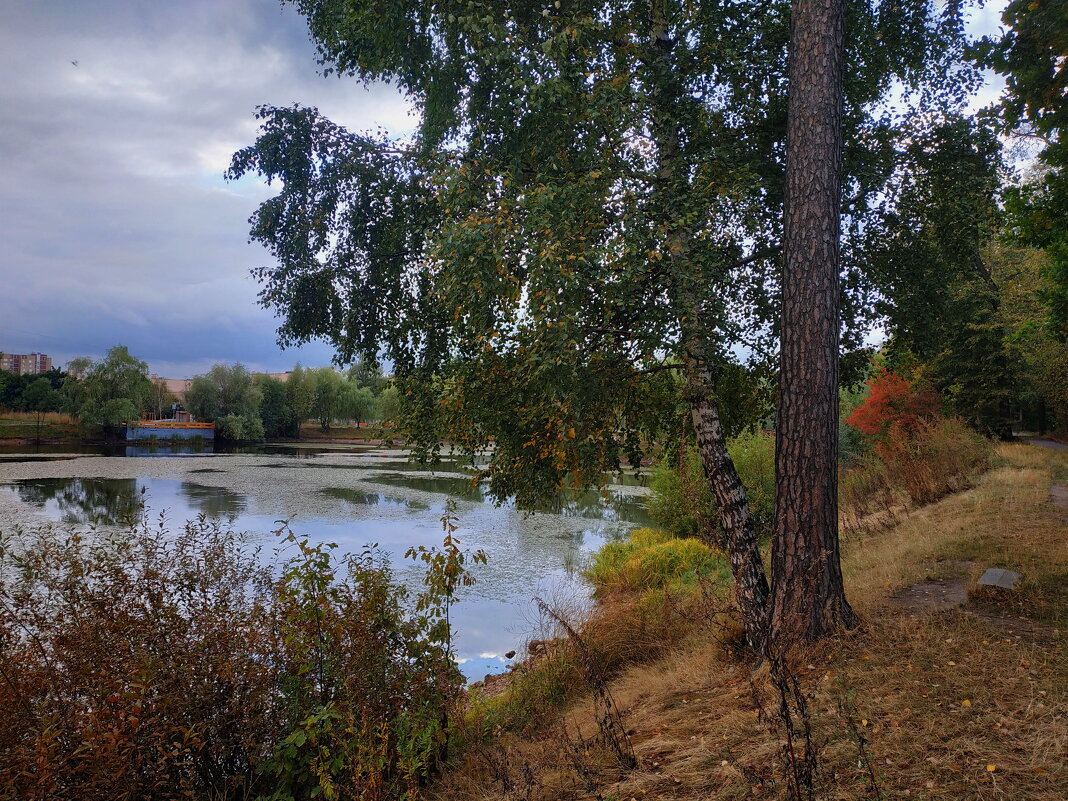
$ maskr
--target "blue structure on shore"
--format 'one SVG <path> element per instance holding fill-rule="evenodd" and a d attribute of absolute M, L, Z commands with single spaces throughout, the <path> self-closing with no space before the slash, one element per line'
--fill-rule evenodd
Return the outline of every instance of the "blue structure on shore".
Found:
<path fill-rule="evenodd" d="M 176 407 L 173 418 L 154 420 L 143 420 L 127 423 L 126 428 L 126 437 L 127 441 L 150 440 L 189 440 L 198 439 L 210 441 L 214 440 L 215 423 L 195 422 L 191 414 Z"/>

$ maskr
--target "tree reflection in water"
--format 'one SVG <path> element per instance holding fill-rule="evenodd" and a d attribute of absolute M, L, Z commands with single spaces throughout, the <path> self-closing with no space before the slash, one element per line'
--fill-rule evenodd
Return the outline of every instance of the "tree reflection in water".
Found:
<path fill-rule="evenodd" d="M 189 482 L 182 482 L 181 491 L 195 513 L 204 515 L 210 518 L 233 518 L 245 511 L 246 507 L 245 497 L 223 487 L 207 486 Z"/>
<path fill-rule="evenodd" d="M 141 508 L 141 499 L 136 479 L 90 478 L 46 478 L 20 480 L 14 484 L 22 502 L 44 507 L 49 501 L 54 501 L 65 523 L 97 525 L 133 524 Z"/>
<path fill-rule="evenodd" d="M 153 500 L 168 512 L 177 513 L 184 519 L 202 514 L 209 518 L 235 518 L 246 510 L 246 501 L 243 496 L 226 488 L 183 482 L 174 487 L 177 482 L 110 478 L 44 478 L 15 481 L 13 485 L 22 502 L 44 508 L 52 502 L 61 521 L 69 524 L 103 526 L 124 526 L 134 524 L 146 501 L 151 505 Z M 177 508 L 172 508 L 173 501 L 166 499 L 178 491 Z M 159 491 L 160 497 L 152 498 Z"/>

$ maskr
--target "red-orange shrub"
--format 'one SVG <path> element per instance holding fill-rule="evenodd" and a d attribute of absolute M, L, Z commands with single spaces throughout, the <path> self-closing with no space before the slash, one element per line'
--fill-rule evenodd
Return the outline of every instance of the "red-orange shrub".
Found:
<path fill-rule="evenodd" d="M 937 393 L 916 381 L 882 367 L 874 376 L 867 381 L 868 394 L 864 402 L 855 408 L 846 421 L 847 425 L 881 442 L 893 428 L 909 436 L 923 423 L 938 417 L 940 410 L 940 401 Z"/>

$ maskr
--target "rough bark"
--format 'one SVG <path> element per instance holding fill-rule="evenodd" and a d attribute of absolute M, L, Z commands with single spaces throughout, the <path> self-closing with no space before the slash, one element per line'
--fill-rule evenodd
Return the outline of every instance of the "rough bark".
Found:
<path fill-rule="evenodd" d="M 689 290 L 695 268 L 692 262 L 692 233 L 685 225 L 676 225 L 666 238 L 674 279 L 671 294 L 681 320 L 690 320 L 684 337 L 687 383 L 692 420 L 703 470 L 717 503 L 721 526 L 726 536 L 728 553 L 735 584 L 735 594 L 749 646 L 761 652 L 765 642 L 769 589 L 744 488 L 728 453 L 715 397 L 715 379 L 704 356 L 708 332 L 695 322 L 701 317 L 698 304 Z M 674 45 L 663 6 L 659 5 L 653 15 L 651 37 L 659 72 L 659 82 L 653 92 L 653 133 L 658 153 L 658 191 L 681 201 L 689 186 L 677 166 L 680 159 L 680 139 L 675 111 L 681 90 L 672 78 L 675 69 L 671 55 Z M 685 204 L 664 203 L 666 207 Z"/>
<path fill-rule="evenodd" d="M 838 386 L 840 187 L 844 0 L 794 0 L 792 7 L 785 197 L 783 299 L 780 388 L 776 438 L 776 507 L 770 615 L 771 636 L 779 646 L 796 639 L 818 639 L 855 624 L 856 618 L 844 595 L 838 541 L 837 446 Z"/>
<path fill-rule="evenodd" d="M 763 651 L 766 633 L 766 612 L 769 595 L 769 588 L 759 550 L 759 543 L 744 488 L 729 454 L 714 394 L 715 381 L 709 367 L 689 355 L 686 364 L 691 417 L 704 473 L 715 498 L 721 525 L 727 538 L 727 550 L 735 585 L 735 593 L 749 646 L 758 653 Z"/>

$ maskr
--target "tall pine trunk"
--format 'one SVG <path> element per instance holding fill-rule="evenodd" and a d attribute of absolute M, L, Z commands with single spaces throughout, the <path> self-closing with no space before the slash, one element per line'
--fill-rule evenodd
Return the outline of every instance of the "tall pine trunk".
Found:
<path fill-rule="evenodd" d="M 844 595 L 839 553 L 837 474 L 840 188 L 845 0 L 794 0 L 792 5 L 785 199 L 783 302 L 780 389 L 776 436 L 776 505 L 770 616 L 771 635 L 779 645 L 797 638 L 814 640 L 855 624 L 856 618 Z"/>

